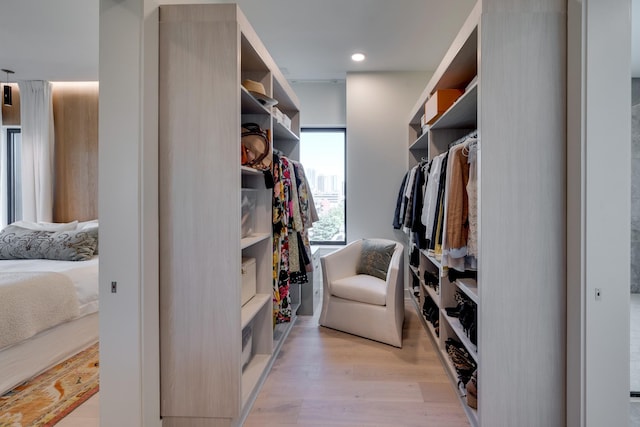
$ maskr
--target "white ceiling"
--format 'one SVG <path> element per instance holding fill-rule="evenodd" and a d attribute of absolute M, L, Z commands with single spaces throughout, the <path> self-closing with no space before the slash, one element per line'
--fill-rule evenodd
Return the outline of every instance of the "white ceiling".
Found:
<path fill-rule="evenodd" d="M 323 80 L 344 79 L 347 71 L 409 71 L 434 70 L 476 0 L 321 0 L 236 0 L 241 8 L 289 80 Z M 22 80 L 39 79 L 57 81 L 98 80 L 98 0 L 1 0 L 0 8 L 0 68 L 9 68 L 16 72 L 12 78 Z M 634 5 L 633 16 L 633 75 L 640 78 L 640 0 L 632 0 Z M 348 57 L 356 50 L 364 52 L 368 59 L 362 63 L 353 63 Z M 5 81 L 5 74 L 0 74 L 0 81 Z"/>

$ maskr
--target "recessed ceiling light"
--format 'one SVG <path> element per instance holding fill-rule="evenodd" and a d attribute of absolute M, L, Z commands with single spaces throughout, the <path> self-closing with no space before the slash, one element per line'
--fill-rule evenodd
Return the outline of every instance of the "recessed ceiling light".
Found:
<path fill-rule="evenodd" d="M 358 62 L 360 62 L 364 60 L 365 59 L 365 55 L 361 53 L 354 53 L 351 57 L 352 60 Z"/>

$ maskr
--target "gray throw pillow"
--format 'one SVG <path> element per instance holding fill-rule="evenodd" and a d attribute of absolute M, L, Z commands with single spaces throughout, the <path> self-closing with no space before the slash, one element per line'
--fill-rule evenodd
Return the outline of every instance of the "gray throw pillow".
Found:
<path fill-rule="evenodd" d="M 60 231 L 56 232 L 48 231 L 30 230 L 11 225 L 0 231 L 0 259 L 42 259 L 76 261 L 89 260 L 93 255 L 98 241 L 86 230 Z"/>
<path fill-rule="evenodd" d="M 395 249 L 395 243 L 387 244 L 367 239 L 363 239 L 360 261 L 356 269 L 356 274 L 367 274 L 381 279 L 386 280 L 388 268 Z"/>
<path fill-rule="evenodd" d="M 96 246 L 95 248 L 94 255 L 98 255 L 99 253 L 99 228 L 97 227 L 88 227 L 90 228 L 85 228 L 81 230 L 76 230 L 79 231 L 83 231 L 87 232 L 90 236 L 94 238 L 96 242 Z"/>

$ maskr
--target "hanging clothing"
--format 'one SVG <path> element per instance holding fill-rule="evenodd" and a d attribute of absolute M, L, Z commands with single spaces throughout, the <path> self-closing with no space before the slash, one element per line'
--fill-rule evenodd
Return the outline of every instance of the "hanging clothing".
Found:
<path fill-rule="evenodd" d="M 425 227 L 425 233 L 426 247 L 428 248 L 431 244 L 437 209 L 438 196 L 438 192 L 440 181 L 440 176 L 443 159 L 447 154 L 442 154 L 437 156 L 432 160 L 426 185 L 423 203 L 423 208 L 421 218 L 422 223 Z"/>
<path fill-rule="evenodd" d="M 454 194 L 460 189 L 451 187 L 458 181 L 463 179 L 458 176 L 461 172 L 458 167 L 459 152 L 463 148 L 462 145 L 457 145 L 449 150 L 443 207 L 444 207 L 443 226 L 443 236 L 441 242 L 441 262 L 443 266 L 460 269 L 461 265 L 464 271 L 464 261 L 460 262 L 460 257 L 466 255 L 466 246 L 464 249 L 465 253 L 461 255 L 462 248 L 456 248 L 460 251 L 454 256 L 450 257 L 450 244 L 449 240 L 454 233 L 451 228 L 459 226 L 456 222 L 459 216 L 463 216 L 461 212 L 452 212 L 460 207 L 451 204 L 453 200 L 457 200 L 458 195 Z M 455 233 L 460 232 L 457 229 Z"/>
<path fill-rule="evenodd" d="M 393 224 L 395 229 L 403 229 L 409 236 L 409 244 L 410 250 L 415 247 L 425 250 L 441 262 L 442 266 L 460 272 L 477 270 L 478 241 L 477 208 L 477 139 L 473 133 L 461 140 L 457 141 L 446 151 L 436 156 L 428 162 L 423 162 L 407 171 L 401 184 L 396 203 Z"/>
<path fill-rule="evenodd" d="M 446 240 L 448 248 L 459 248 L 466 247 L 468 232 L 468 199 L 466 187 L 469 175 L 469 165 L 467 157 L 463 153 L 463 149 L 467 147 L 462 144 L 451 150 L 450 157 L 450 161 L 449 180 L 447 186 L 447 205 L 446 210 L 447 214 L 446 221 Z"/>
<path fill-rule="evenodd" d="M 273 196 L 273 306 L 274 324 L 288 322 L 291 318 L 291 313 L 289 289 L 290 285 L 289 264 L 289 219 L 291 215 L 290 208 L 290 194 L 291 182 L 287 160 L 283 157 L 274 155 L 273 170 L 274 183 Z"/>
<path fill-rule="evenodd" d="M 273 310 L 275 323 L 289 322 L 292 314 L 289 290 L 291 283 L 303 284 L 308 282 L 307 272 L 313 271 L 308 230 L 318 218 L 315 206 L 302 165 L 284 156 L 274 153 L 273 168 L 274 185 L 273 190 L 273 252 L 274 256 L 273 269 Z"/>
<path fill-rule="evenodd" d="M 403 228 L 406 233 L 410 232 L 412 219 L 411 217 L 412 213 L 413 200 L 414 188 L 414 184 L 417 171 L 417 166 L 415 166 L 411 169 L 410 174 L 405 191 L 404 195 L 406 202 L 404 215 L 403 222 Z"/>
<path fill-rule="evenodd" d="M 425 228 L 421 221 L 423 206 L 423 190 L 425 179 L 425 171 L 424 169 L 425 165 L 421 164 L 416 169 L 414 181 L 414 188 L 412 194 L 412 208 L 410 228 L 415 235 L 416 244 L 421 249 L 426 249 L 426 243 Z"/>
<path fill-rule="evenodd" d="M 405 188 L 407 181 L 410 172 L 408 171 L 403 178 L 397 198 L 395 210 L 393 220 L 393 229 L 401 229 L 401 220 L 404 216 L 403 214 L 404 194 Z"/>
<path fill-rule="evenodd" d="M 469 177 L 466 188 L 469 202 L 468 209 L 469 233 L 468 231 L 467 252 L 468 256 L 471 256 L 477 258 L 478 254 L 478 231 L 477 192 L 477 143 L 472 142 L 468 150 L 469 173 Z"/>
<path fill-rule="evenodd" d="M 291 283 L 308 283 L 306 272 L 306 268 L 302 268 L 300 260 L 301 258 L 300 250 L 304 250 L 304 248 L 301 249 L 298 244 L 298 235 L 303 229 L 303 225 L 298 192 L 298 181 L 295 174 L 295 170 L 292 161 L 288 161 L 288 168 L 291 181 L 290 200 L 289 199 L 291 216 L 288 230 L 289 234 L 289 270 Z"/>
<path fill-rule="evenodd" d="M 438 189 L 436 201 L 436 209 L 433 228 L 432 227 L 431 241 L 428 248 L 433 255 L 439 258 L 441 254 L 442 230 L 444 211 L 445 189 L 446 177 L 449 152 L 446 152 L 442 159 L 441 170 L 438 183 Z"/>
<path fill-rule="evenodd" d="M 470 256 L 468 252 L 469 220 L 469 197 L 467 191 L 470 165 L 469 160 L 469 145 L 477 140 L 473 138 L 467 138 L 460 144 L 450 149 L 450 167 L 447 177 L 445 198 L 446 202 L 445 228 L 446 232 L 443 239 L 442 252 L 442 265 L 462 272 L 477 269 L 477 260 L 475 256 Z"/>

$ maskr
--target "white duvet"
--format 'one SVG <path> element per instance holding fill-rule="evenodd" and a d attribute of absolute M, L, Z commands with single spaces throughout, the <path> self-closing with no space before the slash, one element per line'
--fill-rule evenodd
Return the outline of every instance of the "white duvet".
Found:
<path fill-rule="evenodd" d="M 24 339 L 25 330 L 37 330 L 31 335 L 60 323 L 98 311 L 98 255 L 87 261 L 23 260 L 0 260 L 0 311 L 8 312 L 7 308 L 2 309 L 2 304 L 8 304 L 12 312 L 19 318 L 20 311 L 15 306 L 16 302 L 27 305 L 29 300 L 34 302 L 34 306 L 26 309 L 24 319 L 20 319 L 18 326 L 15 331 L 20 333 L 20 339 Z M 16 340 L 13 330 L 9 332 L 0 330 L 0 348 L 14 344 Z M 56 308 L 52 310 L 43 303 L 43 298 L 57 299 Z M 20 286 L 11 282 L 14 281 L 21 282 Z M 48 275 L 44 273 L 50 272 L 56 273 Z M 45 283 L 52 283 L 49 288 Z M 54 284 L 57 290 L 53 293 Z"/>
<path fill-rule="evenodd" d="M 77 293 L 79 306 L 79 317 L 88 314 L 98 311 L 98 255 L 87 261 L 60 261 L 39 259 L 27 260 L 0 260 L 0 272 L 44 272 L 48 271 L 62 273 L 69 277 L 74 284 Z"/>

